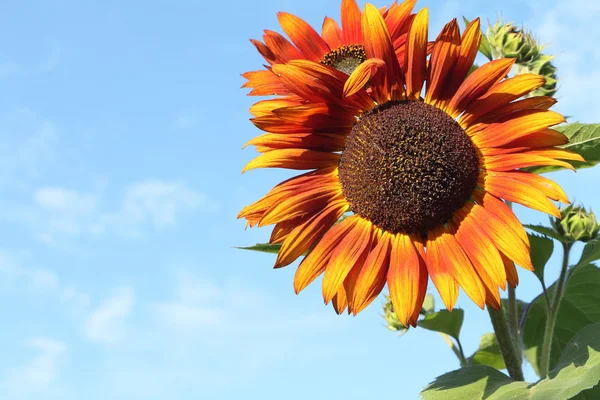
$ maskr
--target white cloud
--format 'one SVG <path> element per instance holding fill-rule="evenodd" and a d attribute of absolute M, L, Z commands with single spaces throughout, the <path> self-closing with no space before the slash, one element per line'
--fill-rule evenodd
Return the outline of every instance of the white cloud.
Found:
<path fill-rule="evenodd" d="M 97 201 L 95 196 L 91 195 L 83 195 L 77 192 L 55 187 L 44 187 L 37 190 L 34 195 L 35 202 L 44 209 L 51 211 L 81 213 L 89 212 L 96 208 Z"/>
<path fill-rule="evenodd" d="M 143 222 L 149 219 L 157 226 L 171 225 L 175 223 L 177 214 L 184 211 L 193 211 L 203 204 L 207 203 L 207 199 L 202 195 L 190 189 L 181 182 L 177 181 L 173 182 L 167 182 L 154 179 L 139 182 L 134 184 L 129 187 L 124 197 L 122 211 L 124 217 L 132 219 L 137 222 Z"/>
<path fill-rule="evenodd" d="M 0 115 L 0 130 L 3 134 L 3 139 L 0 145 L 0 184 L 23 185 L 23 180 L 29 180 L 38 178 L 47 166 L 55 160 L 58 137 L 54 123 L 47 119 L 41 119 L 32 111 L 26 108 L 14 110 L 6 114 Z"/>
<path fill-rule="evenodd" d="M 0 290 L 30 294 L 38 296 L 43 295 L 47 295 L 56 296 L 61 303 L 68 304 L 76 307 L 83 308 L 87 307 L 89 303 L 89 296 L 73 287 L 64 284 L 56 273 L 48 269 L 31 267 L 25 266 L 24 256 L 0 249 Z"/>
<path fill-rule="evenodd" d="M 96 342 L 107 344 L 112 344 L 124 339 L 127 335 L 126 328 L 124 321 L 130 313 L 135 303 L 135 297 L 132 289 L 128 287 L 124 287 L 115 290 L 111 296 L 107 299 L 94 311 L 89 316 L 86 321 L 84 326 L 85 332 L 89 340 Z"/>
<path fill-rule="evenodd" d="M 526 25 L 540 38 L 540 42 L 548 45 L 545 52 L 556 56 L 554 62 L 558 69 L 559 85 L 557 110 L 571 117 L 571 121 L 596 122 L 600 121 L 600 111 L 596 105 L 600 100 L 598 91 L 593 89 L 600 86 L 600 73 L 596 67 L 600 62 L 600 50 L 591 38 L 600 37 L 600 26 L 596 22 L 600 17 L 600 3 L 584 0 L 573 0 L 568 2 L 557 2 L 550 6 L 547 2 L 539 2 L 538 7 L 544 10 L 544 13 L 535 13 L 535 19 Z"/>
<path fill-rule="evenodd" d="M 47 337 L 36 337 L 27 340 L 23 343 L 24 347 L 33 351 L 37 354 L 24 365 L 16 367 L 10 368 L 5 376 L 0 377 L 0 392 L 4 398 L 9 399 L 32 398 L 39 398 L 47 395 L 49 390 L 58 379 L 62 360 L 67 349 L 66 343 Z"/>

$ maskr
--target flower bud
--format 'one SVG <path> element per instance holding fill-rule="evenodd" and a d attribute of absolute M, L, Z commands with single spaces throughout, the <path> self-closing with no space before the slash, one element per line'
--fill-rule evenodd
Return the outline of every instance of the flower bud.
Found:
<path fill-rule="evenodd" d="M 570 205 L 561 210 L 562 220 L 554 219 L 552 220 L 552 224 L 556 231 L 568 242 L 574 242 L 576 241 L 587 242 L 596 238 L 600 230 L 600 224 L 597 223 L 595 215 L 592 211 L 587 212 L 583 206 L 576 206 Z"/>
<path fill-rule="evenodd" d="M 494 58 L 516 58 L 517 64 L 526 64 L 531 62 L 538 57 L 543 47 L 538 45 L 530 32 L 525 32 L 519 29 L 511 23 L 503 23 L 499 21 L 494 25 L 488 26 L 486 35 L 490 44 Z"/>
<path fill-rule="evenodd" d="M 389 296 L 386 296 L 386 302 L 383 307 L 384 314 L 383 316 L 387 323 L 387 328 L 393 331 L 397 331 L 403 334 L 408 330 L 408 327 L 404 326 L 399 320 L 394 310 L 393 305 Z"/>
<path fill-rule="evenodd" d="M 542 76 L 546 79 L 546 83 L 541 87 L 530 93 L 530 96 L 552 96 L 556 93 L 557 87 L 557 80 L 556 67 L 551 62 L 554 58 L 554 56 L 540 54 L 535 60 L 525 65 L 516 64 L 516 74 L 529 73 L 533 73 Z"/>

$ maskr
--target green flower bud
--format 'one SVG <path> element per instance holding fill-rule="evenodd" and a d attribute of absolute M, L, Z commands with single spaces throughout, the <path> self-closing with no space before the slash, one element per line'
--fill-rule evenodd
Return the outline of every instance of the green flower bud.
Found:
<path fill-rule="evenodd" d="M 386 302 L 383 307 L 384 314 L 383 316 L 387 323 L 387 328 L 393 331 L 398 331 L 401 335 L 405 333 L 408 329 L 408 327 L 404 326 L 399 320 L 394 310 L 393 305 L 389 296 L 386 296 Z"/>
<path fill-rule="evenodd" d="M 560 220 L 555 218 L 551 220 L 553 228 L 568 242 L 574 242 L 576 241 L 587 242 L 596 238 L 600 230 L 600 226 L 597 222 L 595 215 L 592 211 L 587 212 L 583 206 L 577 206 L 569 205 L 561 210 L 562 219 Z"/>
<path fill-rule="evenodd" d="M 516 58 L 517 64 L 526 64 L 531 62 L 538 57 L 543 47 L 537 44 L 531 33 L 519 29 L 511 23 L 503 23 L 499 21 L 494 25 L 489 25 L 486 34 L 491 46 L 494 58 Z"/>
<path fill-rule="evenodd" d="M 556 68 L 551 62 L 554 58 L 554 56 L 540 54 L 535 60 L 525 65 L 516 64 L 516 74 L 531 73 L 537 74 L 544 77 L 546 79 L 546 83 L 541 87 L 532 92 L 529 96 L 552 96 L 556 93 L 557 87 L 557 80 Z"/>

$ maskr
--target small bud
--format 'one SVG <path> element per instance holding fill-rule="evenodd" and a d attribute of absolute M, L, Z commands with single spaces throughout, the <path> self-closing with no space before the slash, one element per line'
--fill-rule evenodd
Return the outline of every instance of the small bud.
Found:
<path fill-rule="evenodd" d="M 531 73 L 537 74 L 544 77 L 546 79 L 546 83 L 541 87 L 530 93 L 530 96 L 548 96 L 552 97 L 556 92 L 558 79 L 556 73 L 557 69 L 551 61 L 554 59 L 554 56 L 540 54 L 535 60 L 525 65 L 516 64 L 516 74 Z"/>
<path fill-rule="evenodd" d="M 489 25 L 486 34 L 491 46 L 493 54 L 495 58 L 516 58 L 517 64 L 526 64 L 531 62 L 538 57 L 543 47 L 537 44 L 536 41 L 530 32 L 526 32 L 518 28 L 511 23 L 502 23 L 502 21 L 497 21 L 495 25 Z"/>
<path fill-rule="evenodd" d="M 569 205 L 561 210 L 562 220 L 554 219 L 551 221 L 554 228 L 566 241 L 571 242 L 579 241 L 583 242 L 587 242 L 596 238 L 600 230 L 600 226 L 597 222 L 595 215 L 592 211 L 587 212 L 583 206 L 577 206 Z"/>
<path fill-rule="evenodd" d="M 387 328 L 393 331 L 397 331 L 403 334 L 408 330 L 408 327 L 404 326 L 399 320 L 394 310 L 393 305 L 389 296 L 386 296 L 386 302 L 383 307 L 384 314 L 383 316 L 387 323 Z"/>

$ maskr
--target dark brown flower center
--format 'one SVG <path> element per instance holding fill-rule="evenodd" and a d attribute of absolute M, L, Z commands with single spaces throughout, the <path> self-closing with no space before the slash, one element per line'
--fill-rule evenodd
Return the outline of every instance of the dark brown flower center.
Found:
<path fill-rule="evenodd" d="M 331 51 L 321 58 L 320 63 L 334 68 L 349 75 L 362 63 L 366 60 L 366 55 L 364 46 L 360 45 L 343 45 Z"/>
<path fill-rule="evenodd" d="M 436 107 L 417 101 L 393 101 L 381 105 L 362 115 L 353 127 L 347 139 L 339 165 L 339 176 L 344 194 L 350 205 L 351 210 L 389 232 L 417 233 L 424 234 L 429 230 L 448 221 L 452 216 L 470 197 L 475 187 L 479 171 L 479 163 L 476 150 L 470 139 L 454 119 Z"/>

